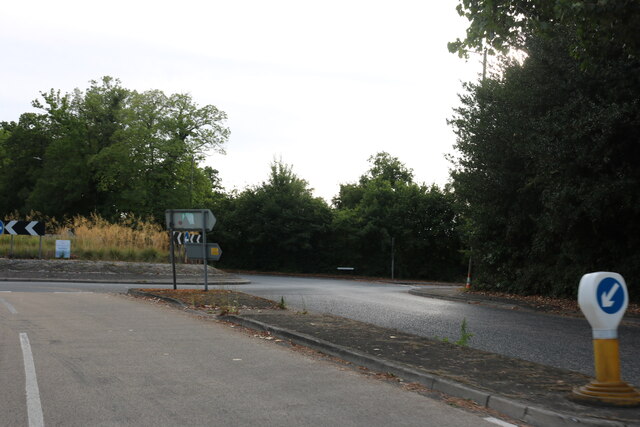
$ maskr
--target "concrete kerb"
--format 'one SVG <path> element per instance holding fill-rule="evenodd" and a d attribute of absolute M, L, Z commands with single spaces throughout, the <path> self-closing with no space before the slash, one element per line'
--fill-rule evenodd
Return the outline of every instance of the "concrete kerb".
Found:
<path fill-rule="evenodd" d="M 473 300 L 467 297 L 454 295 L 440 295 L 436 293 L 426 292 L 422 289 L 418 288 L 408 290 L 409 294 L 424 297 L 444 300 L 464 302 L 465 303 L 475 303 L 482 304 L 486 306 L 492 306 L 511 310 L 517 308 L 525 310 L 535 311 L 527 307 L 521 306 L 507 302 L 487 300 Z"/>
<path fill-rule="evenodd" d="M 527 406 L 528 405 L 518 402 L 499 396 L 495 395 L 491 395 L 488 400 L 487 407 L 509 416 L 515 419 L 523 420 L 526 414 Z"/>
<path fill-rule="evenodd" d="M 561 427 L 574 426 L 578 425 L 592 427 L 625 427 L 630 426 L 625 423 L 594 418 L 576 417 L 570 415 L 558 413 L 557 412 L 535 407 L 527 407 L 525 416 L 522 420 L 527 423 L 537 426 L 546 426 Z"/>
<path fill-rule="evenodd" d="M 220 316 L 221 319 L 247 328 L 269 332 L 273 335 L 342 359 L 357 365 L 376 371 L 392 374 L 409 382 L 416 382 L 431 390 L 441 392 L 451 396 L 473 401 L 482 406 L 535 426 L 554 427 L 561 427 L 581 425 L 592 427 L 627 427 L 632 426 L 622 422 L 606 420 L 598 418 L 574 416 L 529 405 L 527 403 L 510 399 L 468 386 L 438 375 L 424 373 L 390 361 L 362 353 L 304 334 L 291 331 L 237 315 Z M 162 297 L 130 288 L 129 294 L 161 299 L 185 309 L 190 309 L 187 305 L 174 299 Z"/>
<path fill-rule="evenodd" d="M 138 285 L 147 285 L 170 286 L 174 284 L 171 280 L 136 280 L 132 279 L 128 280 L 116 279 L 109 280 L 80 278 L 68 278 L 64 279 L 60 278 L 12 278 L 0 277 L 0 281 L 21 282 L 44 282 L 42 281 L 60 283 L 64 282 L 79 283 L 112 283 Z M 209 284 L 215 286 L 226 286 L 250 284 L 252 282 L 244 279 L 222 280 L 218 281 L 209 279 Z M 203 281 L 194 280 L 192 281 L 182 281 L 177 283 L 178 286 L 196 286 L 203 285 Z"/>
<path fill-rule="evenodd" d="M 536 426 L 555 427 L 575 426 L 575 425 L 611 427 L 627 427 L 625 423 L 588 417 L 577 417 L 528 405 L 524 403 L 496 395 L 435 375 L 429 375 L 395 363 L 387 360 L 368 355 L 322 340 L 303 334 L 272 326 L 262 322 L 235 315 L 228 315 L 221 318 L 227 321 L 253 329 L 267 331 L 280 338 L 289 340 L 372 370 L 389 373 L 408 381 L 418 383 L 431 390 L 440 392 L 456 397 L 473 401 L 482 406 Z"/>
<path fill-rule="evenodd" d="M 159 299 L 166 302 L 173 304 L 185 309 L 190 308 L 186 304 L 181 301 L 174 299 L 174 298 L 157 295 L 149 293 L 135 289 L 129 289 L 128 294 L 141 297 L 147 297 Z"/>

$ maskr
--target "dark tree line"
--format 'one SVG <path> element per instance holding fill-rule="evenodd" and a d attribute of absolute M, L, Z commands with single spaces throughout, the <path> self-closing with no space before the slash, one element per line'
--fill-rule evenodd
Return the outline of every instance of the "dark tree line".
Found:
<path fill-rule="evenodd" d="M 503 1 L 492 2 L 464 0 L 459 9 L 471 22 L 468 38 L 451 46 L 463 53 L 465 48 L 486 47 L 505 52 L 508 47 L 518 47 L 528 55 L 522 64 L 503 57 L 501 67 L 484 81 L 468 84 L 461 98 L 462 104 L 451 122 L 458 136 L 457 148 L 461 156 L 452 175 L 455 192 L 460 201 L 468 238 L 472 245 L 478 279 L 486 287 L 514 292 L 556 295 L 575 295 L 581 275 L 594 271 L 616 271 L 626 276 L 633 299 L 640 271 L 640 144 L 640 59 L 636 26 L 640 17 L 638 2 L 557 1 L 553 2 Z"/>
<path fill-rule="evenodd" d="M 392 238 L 394 239 L 395 277 L 447 280 L 460 279 L 465 273 L 457 230 L 457 219 L 453 194 L 447 190 L 415 184 L 412 173 L 396 158 L 386 153 L 379 153 L 370 159 L 372 167 L 355 183 L 342 185 L 339 195 L 334 198 L 332 208 L 322 199 L 313 197 L 308 184 L 293 173 L 290 166 L 277 162 L 272 165 L 268 180 L 260 185 L 237 194 L 219 193 L 214 208 L 219 221 L 213 234 L 215 239 L 224 245 L 225 259 L 221 262 L 221 266 L 278 271 L 336 273 L 338 266 L 355 268 L 355 274 L 387 276 L 391 275 Z"/>
<path fill-rule="evenodd" d="M 0 216 L 25 215 L 35 210 L 46 217 L 62 218 L 95 213 L 115 221 L 131 217 L 148 218 L 163 224 L 166 207 L 210 208 L 219 219 L 211 237 L 221 244 L 225 254 L 220 266 L 276 271 L 336 273 L 337 266 L 354 267 L 356 274 L 389 276 L 391 272 L 392 238 L 394 242 L 395 276 L 447 280 L 462 278 L 464 274 L 453 195 L 449 190 L 415 184 L 412 173 L 396 158 L 382 152 L 371 158 L 371 167 L 356 184 L 343 184 L 331 207 L 323 199 L 314 197 L 308 183 L 294 174 L 291 167 L 281 162 L 273 162 L 267 181 L 238 193 L 222 191 L 216 170 L 198 166 L 207 150 L 221 149 L 230 131 L 224 126 L 225 114 L 211 105 L 198 107 L 190 96 L 182 94 L 166 95 L 158 89 L 141 93 L 122 87 L 118 80 L 106 77 L 99 82 L 93 81 L 88 89 L 63 95 L 56 91 L 45 92 L 33 104 L 39 112 L 22 114 L 18 122 L 1 122 L 0 130 Z"/>

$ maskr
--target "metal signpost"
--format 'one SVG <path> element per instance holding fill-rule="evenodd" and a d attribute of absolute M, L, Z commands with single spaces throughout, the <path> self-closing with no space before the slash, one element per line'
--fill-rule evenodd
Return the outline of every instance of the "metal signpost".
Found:
<path fill-rule="evenodd" d="M 591 326 L 593 333 L 594 356 L 596 379 L 587 385 L 573 390 L 572 397 L 577 400 L 592 403 L 617 406 L 640 406 L 640 393 L 621 379 L 618 336 L 617 329 L 627 307 L 628 303 L 628 293 L 625 281 L 620 274 L 609 272 L 597 272 L 584 275 L 580 282 L 578 293 L 578 302 L 581 309 Z"/>
<path fill-rule="evenodd" d="M 190 210 L 180 209 L 171 209 L 165 211 L 166 225 L 170 233 L 169 237 L 171 244 L 171 258 L 173 273 L 173 281 L 174 289 L 177 289 L 175 266 L 174 248 L 173 231 L 200 231 L 202 236 L 202 241 L 201 252 L 204 265 L 204 281 L 205 291 L 208 291 L 208 266 L 206 253 L 207 249 L 206 238 L 206 232 L 212 230 L 216 222 L 216 218 L 209 209 Z"/>

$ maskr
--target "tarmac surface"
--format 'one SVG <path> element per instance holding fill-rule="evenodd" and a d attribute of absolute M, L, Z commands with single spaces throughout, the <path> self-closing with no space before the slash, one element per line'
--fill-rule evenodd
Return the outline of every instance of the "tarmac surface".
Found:
<path fill-rule="evenodd" d="M 593 426 L 640 426 L 640 408 L 609 408 L 588 406 L 568 400 L 572 388 L 587 385 L 592 379 L 585 375 L 453 344 L 421 337 L 336 316 L 310 313 L 305 314 L 289 311 L 264 311 L 260 313 L 242 313 L 224 318 L 241 325 L 270 332 L 274 335 L 324 352 L 370 369 L 393 374 L 407 381 L 419 383 L 432 390 L 467 399 L 531 425 L 546 426 L 588 425 Z M 452 288 L 452 297 L 457 298 L 459 293 Z M 467 300 L 473 301 L 471 294 Z"/>
<path fill-rule="evenodd" d="M 584 405 L 567 399 L 573 388 L 586 385 L 592 379 L 582 374 L 546 366 L 449 343 L 417 336 L 336 316 L 317 313 L 302 313 L 289 310 L 249 310 L 235 315 L 223 315 L 222 319 L 251 328 L 267 331 L 274 335 L 376 371 L 393 374 L 407 382 L 416 382 L 432 390 L 473 401 L 480 405 L 497 411 L 527 424 L 537 426 L 640 426 L 640 408 L 612 408 Z M 74 268 L 65 267 L 58 261 L 34 261 L 37 265 L 17 267 L 18 263 L 11 264 L 0 258 L 0 280 L 51 280 L 112 281 L 136 284 L 165 284 L 172 279 L 168 269 L 160 273 L 127 263 L 102 263 L 110 266 L 85 265 L 86 272 L 77 272 L 80 261 L 69 261 Z M 514 301 L 485 297 L 462 291 L 459 287 L 433 288 L 422 286 L 411 291 L 424 297 L 449 299 L 461 302 L 491 304 L 497 309 L 513 307 Z M 214 269 L 209 275 L 210 284 L 243 283 L 237 276 L 223 273 Z M 201 283 L 202 265 L 190 271 L 182 271 L 181 280 L 185 283 Z M 148 295 L 131 289 L 131 294 Z M 185 309 L 190 309 L 175 301 L 171 301 Z"/>

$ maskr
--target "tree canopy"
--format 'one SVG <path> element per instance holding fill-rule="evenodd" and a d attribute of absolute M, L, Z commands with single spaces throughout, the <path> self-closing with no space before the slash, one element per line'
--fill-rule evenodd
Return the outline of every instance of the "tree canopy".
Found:
<path fill-rule="evenodd" d="M 332 226 L 333 230 L 332 251 L 335 257 L 335 263 L 348 264 L 357 268 L 365 274 L 378 275 L 391 274 L 392 238 L 394 254 L 395 275 L 399 277 L 437 277 L 441 279 L 460 277 L 462 270 L 461 266 L 460 243 L 456 229 L 457 216 L 454 207 L 454 196 L 447 190 L 441 190 L 436 186 L 419 185 L 413 182 L 413 172 L 397 159 L 384 151 L 369 158 L 371 167 L 360 179 L 358 184 L 341 184 L 339 195 L 333 200 L 336 210 Z"/>
<path fill-rule="evenodd" d="M 230 260 L 227 264 L 237 267 L 277 271 L 293 271 L 318 272 L 323 265 L 323 246 L 328 237 L 331 214 L 330 208 L 323 199 L 314 197 L 306 181 L 296 176 L 292 171 L 292 167 L 280 161 L 274 161 L 271 166 L 268 180 L 253 188 L 248 188 L 236 196 L 230 195 L 225 199 L 218 199 L 216 209 L 220 218 L 216 233 L 225 245 L 225 252 Z"/>
<path fill-rule="evenodd" d="M 158 89 L 140 93 L 123 87 L 119 80 L 107 76 L 100 81 L 91 81 L 88 90 L 64 94 L 54 90 L 44 92 L 32 105 L 40 112 L 23 114 L 17 122 L 1 122 L 0 161 L 4 166 L 0 172 L 0 199 L 3 212 L 36 210 L 52 217 L 96 212 L 107 218 L 130 214 L 160 218 L 166 206 L 193 206 L 209 200 L 212 194 L 211 177 L 212 170 L 206 171 L 197 165 L 209 150 L 221 150 L 229 135 L 229 129 L 225 126 L 226 114 L 212 105 L 199 107 L 188 94 L 173 94 L 168 96 Z"/>
<path fill-rule="evenodd" d="M 356 274 L 390 276 L 391 238 L 395 239 L 395 277 L 414 278 L 427 278 L 435 280 L 460 279 L 465 271 L 460 251 L 455 209 L 455 199 L 452 193 L 434 186 L 417 185 L 413 181 L 413 173 L 398 159 L 385 152 L 370 157 L 371 168 L 363 174 L 357 183 L 342 184 L 332 210 L 323 199 L 313 197 L 307 182 L 295 175 L 291 167 L 281 162 L 274 162 L 271 166 L 269 178 L 259 186 L 247 189 L 238 194 L 221 194 L 215 200 L 213 207 L 219 220 L 213 233 L 225 250 L 225 260 L 220 264 L 237 268 L 324 273 L 336 274 L 338 267 L 354 267 Z"/>
<path fill-rule="evenodd" d="M 557 28 L 562 27 L 568 32 L 571 41 L 566 47 L 569 53 L 585 62 L 589 62 L 593 57 L 610 57 L 612 53 L 637 58 L 639 45 L 637 30 L 640 25 L 640 3 L 634 0 L 461 0 L 457 7 L 458 14 L 470 20 L 465 39 L 459 39 L 449 44 L 449 50 L 464 56 L 470 51 L 480 51 L 486 47 L 493 53 L 505 53 L 511 48 L 528 50 L 527 41 L 534 37 L 556 37 Z"/>
<path fill-rule="evenodd" d="M 454 187 L 465 217 L 469 222 L 469 238 L 473 247 L 477 276 L 487 287 L 516 292 L 567 295 L 575 294 L 580 277 L 587 272 L 600 270 L 617 271 L 628 277 L 639 275 L 639 231 L 636 219 L 640 213 L 640 174 L 636 166 L 640 157 L 640 64 L 636 55 L 612 54 L 608 57 L 593 57 L 588 67 L 584 67 L 584 57 L 573 55 L 573 48 L 585 44 L 575 25 L 559 24 L 542 32 L 532 31 L 523 42 L 529 57 L 521 64 L 505 59 L 500 70 L 482 82 L 468 84 L 461 98 L 462 104 L 451 121 L 458 138 L 456 146 L 460 154 L 452 175 Z M 543 5 L 537 17 L 540 22 L 552 9 Z M 605 7 L 618 10 L 611 2 L 597 2 Z M 518 19 L 531 18 L 524 12 Z M 519 2 L 503 2 L 511 6 Z"/>

